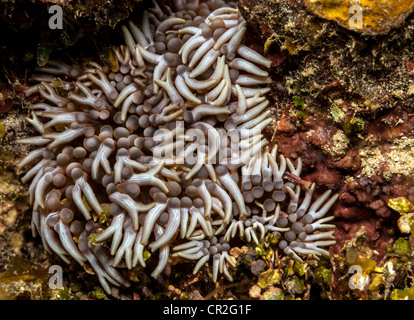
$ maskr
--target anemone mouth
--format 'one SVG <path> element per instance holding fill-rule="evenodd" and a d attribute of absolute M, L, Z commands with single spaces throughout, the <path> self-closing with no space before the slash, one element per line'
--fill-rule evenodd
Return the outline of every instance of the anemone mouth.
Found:
<path fill-rule="evenodd" d="M 170 256 L 195 261 L 194 274 L 207 263 L 211 263 L 213 282 L 221 275 L 232 281 L 232 269 L 236 264 L 230 253 L 233 238 L 259 244 L 271 231 L 284 234 L 278 248 L 295 259 L 310 255 L 316 258 L 330 255 L 324 248 L 334 243 L 333 230 L 335 225 L 325 224 L 333 218 L 325 216 L 338 197 L 327 191 L 312 204 L 314 186 L 302 189 L 299 184 L 284 181 L 285 171 L 299 177 L 302 167 L 301 159 L 295 164 L 281 155 L 277 161 L 277 146 L 272 148 L 263 131 L 270 123 L 267 94 L 271 80 L 267 71 L 272 62 L 244 44 L 247 25 L 234 3 L 214 0 L 202 1 L 175 1 L 172 8 L 160 6 L 153 0 L 153 7 L 143 12 L 141 20 L 122 27 L 125 44 L 113 50 L 119 66 L 113 70 L 90 61 L 83 69 L 52 60 L 37 71 L 62 77 L 64 85 L 71 89 L 65 98 L 53 88 L 52 77 L 36 77 L 43 80 L 27 90 L 26 95 L 38 94 L 45 102 L 32 104 L 33 118 L 29 120 L 41 135 L 19 141 L 39 146 L 18 164 L 20 169 L 34 163 L 21 180 L 31 182 L 29 189 L 30 201 L 33 206 L 33 233 L 41 236 L 46 250 L 68 262 L 70 256 L 81 265 L 88 263 L 109 295 L 112 286 L 130 286 L 128 281 L 118 270 L 122 268 L 146 267 L 144 251 L 158 252 L 158 261 L 151 274 L 155 278 L 159 277 L 167 266 Z M 98 229 L 103 230 L 95 237 L 89 237 Z M 102 215 L 108 215 L 105 222 L 99 222 Z"/>

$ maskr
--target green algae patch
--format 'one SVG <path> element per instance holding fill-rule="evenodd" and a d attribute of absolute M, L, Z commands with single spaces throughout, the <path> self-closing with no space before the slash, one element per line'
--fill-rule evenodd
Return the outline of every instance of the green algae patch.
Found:
<path fill-rule="evenodd" d="M 377 264 L 375 260 L 369 258 L 359 257 L 359 258 L 356 263 L 357 264 L 361 267 L 364 272 L 370 272 L 374 270 L 377 266 Z"/>
<path fill-rule="evenodd" d="M 5 134 L 5 128 L 3 124 L 3 123 L 0 122 L 0 142 L 1 142 Z"/>
<path fill-rule="evenodd" d="M 276 287 L 271 286 L 270 288 L 263 293 L 263 300 L 285 300 L 285 295 L 281 289 Z"/>
<path fill-rule="evenodd" d="M 365 127 L 365 122 L 362 118 L 356 117 L 351 117 L 345 120 L 344 128 L 344 131 L 349 134 L 355 134 L 359 133 L 363 131 Z"/>
<path fill-rule="evenodd" d="M 330 286 L 330 285 L 332 281 L 332 270 L 322 266 L 318 268 L 317 269 L 314 274 L 314 278 L 316 283 L 320 285 L 321 287 Z"/>
<path fill-rule="evenodd" d="M 9 258 L 10 262 L 8 269 L 0 275 L 0 300 L 14 300 L 18 299 L 29 300 L 39 300 L 46 299 L 49 295 L 49 290 L 47 285 L 48 275 L 47 269 L 16 256 Z"/>
<path fill-rule="evenodd" d="M 78 300 L 79 298 L 73 293 L 72 289 L 70 289 L 65 287 L 61 289 L 60 289 L 58 294 L 57 295 L 57 299 L 60 300 Z"/>
<path fill-rule="evenodd" d="M 264 289 L 269 286 L 276 284 L 278 284 L 280 281 L 280 276 L 278 270 L 267 270 L 259 275 L 258 285 L 263 289 Z"/>
<path fill-rule="evenodd" d="M 295 295 L 303 293 L 306 289 L 306 287 L 303 279 L 302 279 L 295 275 L 295 276 L 292 277 L 290 281 L 286 281 L 285 285 L 287 286 L 289 292 Z"/>
<path fill-rule="evenodd" d="M 304 276 L 306 274 L 308 265 L 306 264 L 308 263 L 302 263 L 298 261 L 295 260 L 293 268 L 294 268 L 295 273 L 299 275 L 300 276 Z"/>
<path fill-rule="evenodd" d="M 304 99 L 302 97 L 298 96 L 293 96 L 292 99 L 295 109 L 296 116 L 301 120 L 305 119 L 308 113 L 307 108 L 307 106 Z"/>
<path fill-rule="evenodd" d="M 406 256 L 411 252 L 411 248 L 410 243 L 406 240 L 402 238 L 400 238 L 396 240 L 393 246 L 393 249 L 394 253 L 400 256 Z"/>
<path fill-rule="evenodd" d="M 411 287 L 411 288 L 404 290 L 395 289 L 392 293 L 391 295 L 391 299 L 394 300 L 414 300 L 414 287 Z"/>
<path fill-rule="evenodd" d="M 96 290 L 92 292 L 93 296 L 97 298 L 95 299 L 102 300 L 106 300 L 107 298 L 107 297 L 103 289 L 101 288 L 97 288 Z"/>
<path fill-rule="evenodd" d="M 404 197 L 396 197 L 398 198 L 393 198 L 388 201 L 387 205 L 392 209 L 400 213 L 408 213 L 414 211 L 414 207 L 409 200 Z"/>

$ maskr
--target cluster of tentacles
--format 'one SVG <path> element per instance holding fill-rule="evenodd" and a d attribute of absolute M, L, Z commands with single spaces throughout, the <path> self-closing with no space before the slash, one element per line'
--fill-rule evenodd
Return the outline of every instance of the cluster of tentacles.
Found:
<path fill-rule="evenodd" d="M 263 132 L 272 120 L 265 95 L 269 90 L 270 79 L 267 70 L 271 62 L 245 44 L 246 23 L 234 3 L 227 4 L 220 0 L 210 0 L 205 2 L 176 0 L 173 8 L 155 6 L 144 11 L 139 23 L 129 21 L 122 29 L 126 45 L 113 49 L 119 62 L 115 70 L 91 61 L 81 68 L 50 60 L 32 79 L 37 83 L 26 91 L 27 96 L 39 95 L 43 102 L 32 104 L 33 115 L 28 120 L 40 134 L 19 141 L 37 146 L 19 164 L 20 170 L 33 163 L 22 179 L 24 183 L 30 181 L 29 194 L 33 208 L 32 227 L 34 234 L 40 234 L 45 250 L 67 262 L 72 258 L 82 265 L 89 262 L 106 292 L 111 293 L 111 286 L 129 286 L 129 282 L 119 273 L 119 268 L 145 267 L 149 259 L 159 258 L 151 275 L 156 278 L 163 272 L 170 258 L 177 257 L 195 261 L 194 273 L 211 263 L 214 282 L 221 273 L 232 281 L 231 268 L 235 263 L 229 252 L 232 239 L 237 237 L 248 242 L 260 243 L 269 232 L 280 233 L 279 247 L 286 254 L 300 261 L 309 254 L 316 258 L 329 255 L 325 247 L 332 245 L 334 224 L 325 224 L 334 217 L 324 217 L 338 196 L 329 198 L 331 191 L 327 191 L 312 204 L 314 185 L 309 188 L 293 182 L 285 182 L 285 170 L 298 177 L 301 172 L 301 160 L 294 164 L 280 155 L 277 162 L 277 147 L 271 147 Z"/>

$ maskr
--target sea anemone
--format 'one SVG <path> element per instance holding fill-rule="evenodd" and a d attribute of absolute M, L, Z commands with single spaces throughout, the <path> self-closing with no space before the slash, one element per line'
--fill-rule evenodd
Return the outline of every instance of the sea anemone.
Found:
<path fill-rule="evenodd" d="M 295 165 L 281 154 L 277 162 L 277 146 L 272 147 L 263 132 L 272 120 L 267 109 L 270 103 L 265 94 L 270 91 L 268 69 L 272 62 L 245 45 L 246 23 L 234 3 L 212 0 L 206 2 L 177 0 L 172 8 L 159 6 L 153 0 L 153 8 L 144 11 L 138 25 L 132 21 L 121 27 L 126 44 L 114 49 L 119 64 L 115 70 L 95 62 L 89 62 L 82 68 L 68 65 L 60 61 L 49 61 L 46 66 L 36 69 L 43 74 L 31 76 L 36 83 L 25 92 L 27 96 L 38 94 L 44 101 L 32 105 L 33 113 L 29 121 L 40 134 L 19 141 L 37 146 L 18 165 L 19 169 L 35 163 L 22 178 L 23 182 L 31 181 L 29 189 L 30 202 L 33 207 L 32 232 L 40 235 L 46 251 L 69 263 L 71 257 L 81 265 L 89 263 L 107 293 L 111 294 L 111 286 L 130 286 L 128 281 L 118 270 L 122 268 L 146 267 L 145 251 L 158 256 L 158 263 L 150 275 L 159 278 L 172 256 L 195 261 L 194 274 L 206 264 L 212 263 L 213 282 L 222 274 L 231 281 L 231 267 L 236 266 L 229 252 L 234 237 L 258 244 L 270 232 L 280 232 L 279 248 L 286 254 L 299 261 L 310 255 L 314 258 L 330 255 L 324 247 L 334 244 L 332 217 L 324 217 L 337 198 L 329 189 L 312 204 L 315 185 L 307 186 L 284 179 L 286 168 L 295 176 L 300 176 L 302 166 L 300 158 Z M 62 86 L 58 91 L 53 82 L 55 76 L 62 77 Z"/>

